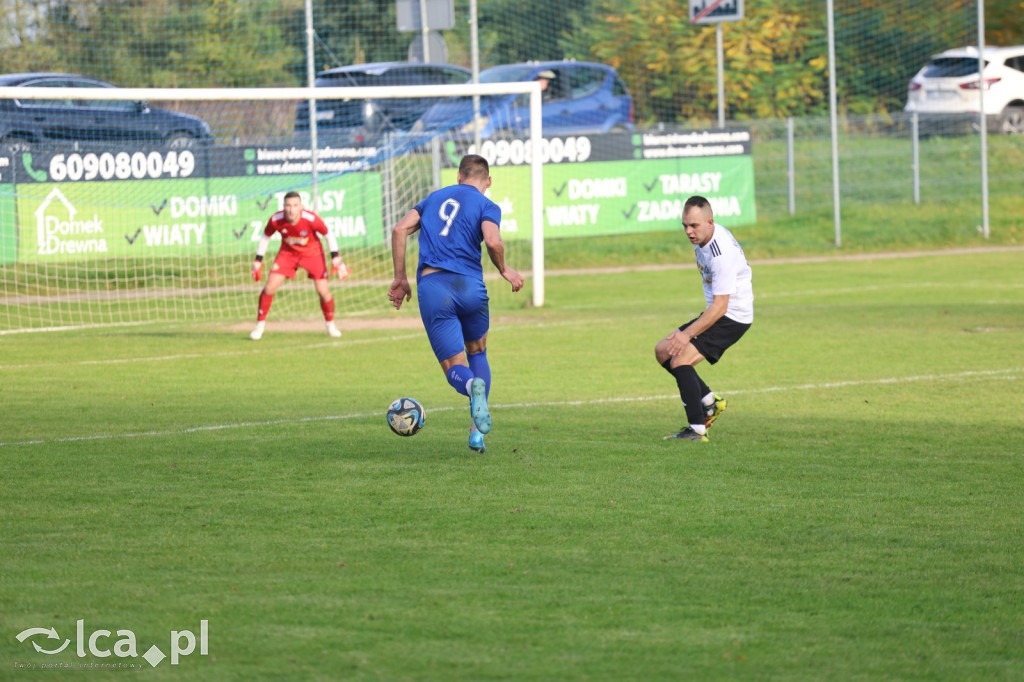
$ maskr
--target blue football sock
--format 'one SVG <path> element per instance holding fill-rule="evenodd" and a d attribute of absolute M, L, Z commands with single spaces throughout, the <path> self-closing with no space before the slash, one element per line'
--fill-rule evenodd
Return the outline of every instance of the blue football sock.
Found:
<path fill-rule="evenodd" d="M 487 395 L 488 399 L 491 385 L 491 372 L 487 358 L 486 351 L 468 355 L 469 368 L 473 373 L 474 377 L 482 378 L 485 382 L 487 390 Z"/>
<path fill-rule="evenodd" d="M 446 375 L 447 380 L 454 389 L 463 395 L 470 396 L 470 388 L 469 383 L 475 377 L 474 373 L 469 367 L 462 365 L 454 365 L 449 370 Z"/>

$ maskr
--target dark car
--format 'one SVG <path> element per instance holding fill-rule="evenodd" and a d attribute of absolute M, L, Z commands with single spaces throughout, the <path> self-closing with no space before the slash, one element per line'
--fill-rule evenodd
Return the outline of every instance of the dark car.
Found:
<path fill-rule="evenodd" d="M 124 143 L 146 143 L 176 148 L 182 148 L 212 141 L 209 126 L 201 119 L 185 114 L 154 108 L 141 101 L 80 99 L 16 99 L 0 99 L 0 145 L 9 150 L 29 149 L 33 147 L 71 143 L 110 145 Z M 116 88 L 113 84 L 72 74 L 49 73 L 0 74 L 0 87 L 29 87 Z"/>
<path fill-rule="evenodd" d="M 317 133 L 330 141 L 360 143 L 371 143 L 379 140 L 383 134 L 391 132 L 407 132 L 436 100 L 424 98 L 389 98 L 385 99 L 329 100 L 316 100 Z M 315 87 L 366 87 L 459 84 L 469 81 L 472 72 L 462 67 L 448 64 L 397 62 L 382 62 L 340 67 L 321 72 L 315 79 Z M 303 101 L 297 106 L 295 128 L 298 133 L 308 133 L 310 126 L 308 102 Z"/>
<path fill-rule="evenodd" d="M 614 69 L 603 64 L 567 61 L 547 61 L 494 66 L 479 73 L 480 83 L 523 82 L 545 77 L 548 83 L 542 97 L 542 133 L 547 136 L 593 134 L 633 130 L 634 116 L 632 98 Z M 421 119 L 416 131 L 439 131 L 456 129 L 461 134 L 473 134 L 476 129 L 484 139 L 504 131 L 517 135 L 528 134 L 530 122 L 528 95 L 509 94 L 480 97 L 480 115 L 474 119 L 471 98 L 464 97 L 436 104 Z"/>

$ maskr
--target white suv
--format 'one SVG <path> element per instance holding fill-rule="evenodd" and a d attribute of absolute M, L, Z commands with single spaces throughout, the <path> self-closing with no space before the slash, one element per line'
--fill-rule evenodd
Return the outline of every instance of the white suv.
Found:
<path fill-rule="evenodd" d="M 933 57 L 910 81 L 908 98 L 905 111 L 933 117 L 948 115 L 978 114 L 979 83 L 978 70 L 979 53 L 977 47 L 964 47 L 945 51 Z M 985 113 L 989 121 L 989 128 L 1007 134 L 1024 134 L 1024 46 L 1008 47 L 985 47 L 985 67 L 983 72 Z"/>

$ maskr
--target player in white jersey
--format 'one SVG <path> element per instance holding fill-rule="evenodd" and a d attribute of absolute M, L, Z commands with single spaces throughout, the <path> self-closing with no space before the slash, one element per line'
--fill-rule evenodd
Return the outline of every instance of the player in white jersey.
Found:
<path fill-rule="evenodd" d="M 695 366 L 705 359 L 714 365 L 726 350 L 740 339 L 753 322 L 753 298 L 751 270 L 741 247 L 728 229 L 715 224 L 710 203 L 703 196 L 692 196 L 685 202 L 682 220 L 687 236 L 693 244 L 707 306 L 700 316 L 682 325 L 659 342 L 655 348 L 656 360 L 675 377 L 689 424 L 670 438 L 708 442 L 707 430 L 727 407 L 727 401 L 712 391 L 696 372 Z"/>

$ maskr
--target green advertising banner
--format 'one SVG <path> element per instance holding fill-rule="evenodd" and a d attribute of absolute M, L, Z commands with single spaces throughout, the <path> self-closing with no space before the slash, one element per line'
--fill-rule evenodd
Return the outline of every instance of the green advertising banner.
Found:
<path fill-rule="evenodd" d="M 220 255 L 252 251 L 268 218 L 282 206 L 285 190 L 279 189 L 308 182 L 308 175 L 289 176 L 198 178 L 60 183 L 18 183 L 17 188 L 17 249 L 18 262 L 55 262 L 85 258 L 203 255 Z M 343 250 L 382 242 L 385 238 L 382 222 L 383 205 L 380 173 L 364 172 L 326 178 L 319 184 L 320 214 Z M 7 193 L 0 190 L 0 215 L 14 215 L 14 208 L 3 203 Z M 0 246 L 7 255 L 8 239 L 5 226 Z M 310 205 L 309 193 L 300 190 L 305 204 Z M 119 200 L 130 195 L 131 203 Z"/>
<path fill-rule="evenodd" d="M 605 161 L 565 164 L 546 164 L 543 170 L 544 238 L 575 237 L 679 229 L 683 204 L 690 195 L 704 195 L 712 205 L 716 221 L 730 227 L 755 223 L 756 214 L 753 159 L 748 155 L 712 157 Z M 505 239 L 530 239 L 532 234 L 530 178 L 530 167 L 521 166 L 491 166 L 492 185 L 488 196 L 502 207 L 502 234 Z M 442 184 L 456 183 L 456 169 L 444 169 L 442 173 Z"/>
<path fill-rule="evenodd" d="M 217 148 L 193 150 L 54 150 L 0 155 L 0 262 L 58 262 L 85 259 L 223 255 L 250 252 L 269 216 L 280 209 L 286 190 L 297 187 L 309 207 L 309 150 L 295 147 Z M 720 223 L 732 227 L 756 222 L 753 162 L 749 130 L 672 131 L 544 138 L 541 147 L 544 164 L 543 207 L 545 238 L 575 237 L 677 229 L 684 201 L 694 193 L 707 196 Z M 375 148 L 323 149 L 318 211 L 343 249 L 386 244 L 382 172 L 369 170 L 365 160 L 379 154 Z M 491 162 L 491 198 L 502 207 L 505 238 L 530 240 L 532 231 L 529 158 L 532 150 L 526 139 L 501 139 L 482 142 L 480 152 Z M 464 153 L 474 153 L 474 148 L 449 139 L 441 162 L 455 167 Z M 442 184 L 455 183 L 456 169 L 442 168 Z"/>
<path fill-rule="evenodd" d="M 17 236 L 15 206 L 13 190 L 14 185 L 0 183 L 0 265 L 17 262 Z"/>

